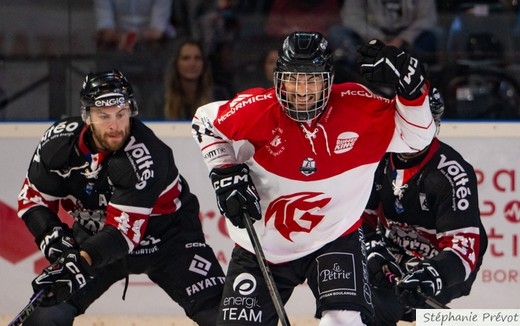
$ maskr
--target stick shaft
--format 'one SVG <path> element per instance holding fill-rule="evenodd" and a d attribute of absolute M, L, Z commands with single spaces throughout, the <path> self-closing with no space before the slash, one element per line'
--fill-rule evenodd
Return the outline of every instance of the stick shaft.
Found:
<path fill-rule="evenodd" d="M 253 246 L 259 266 L 263 275 L 269 291 L 272 300 L 276 310 L 282 326 L 290 326 L 290 323 L 286 313 L 284 307 L 282 300 L 276 286 L 274 279 L 270 270 L 267 263 L 264 253 L 256 233 L 254 229 L 252 219 L 246 211 L 244 217 L 245 224 L 248 234 Z"/>
<path fill-rule="evenodd" d="M 33 313 L 36 308 L 40 305 L 44 298 L 45 292 L 44 290 L 41 290 L 33 296 L 30 301 L 20 312 L 8 325 L 9 326 L 17 326 L 22 325 L 23 322 Z"/>
<path fill-rule="evenodd" d="M 421 292 L 421 294 L 425 300 L 425 303 L 432 308 L 437 309 L 451 309 L 448 306 L 439 302 L 435 299 L 432 297 L 428 296 L 425 294 Z"/>

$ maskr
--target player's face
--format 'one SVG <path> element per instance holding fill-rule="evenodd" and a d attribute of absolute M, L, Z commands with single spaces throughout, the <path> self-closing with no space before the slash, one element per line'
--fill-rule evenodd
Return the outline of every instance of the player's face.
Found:
<path fill-rule="evenodd" d="M 321 74 L 290 73 L 284 76 L 283 84 L 287 100 L 295 110 L 301 111 L 305 111 L 314 107 L 323 96 L 324 82 L 323 78 Z"/>
<path fill-rule="evenodd" d="M 193 44 L 185 44 L 180 50 L 179 57 L 177 62 L 179 75 L 181 79 L 192 80 L 198 80 L 202 74 L 204 67 L 204 63 L 201 51 L 197 45 Z"/>
<path fill-rule="evenodd" d="M 131 110 L 129 104 L 120 106 L 102 107 L 91 107 L 89 117 L 87 121 L 90 125 L 92 132 L 95 145 L 99 151 L 115 151 L 121 148 L 128 138 L 130 131 L 130 124 Z"/>

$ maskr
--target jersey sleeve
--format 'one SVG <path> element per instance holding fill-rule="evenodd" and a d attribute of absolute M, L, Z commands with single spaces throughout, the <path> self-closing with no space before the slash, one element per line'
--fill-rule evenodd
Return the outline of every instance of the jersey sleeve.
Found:
<path fill-rule="evenodd" d="M 229 103 L 225 101 L 218 101 L 204 105 L 197 110 L 192 123 L 192 134 L 200 148 L 205 162 L 209 171 L 216 167 L 227 165 L 233 165 L 237 163 L 235 151 L 231 140 L 226 137 L 220 130 L 215 127 L 215 122 L 219 113 L 219 111 L 229 107 Z"/>
<path fill-rule="evenodd" d="M 123 150 L 112 158 L 109 168 L 109 177 L 113 187 L 113 194 L 107 206 L 105 225 L 111 225 L 121 232 L 125 237 L 130 251 L 142 240 L 150 216 L 161 195 L 171 195 L 172 203 L 180 192 L 178 171 L 174 164 L 172 150 L 156 138 L 142 137 L 132 135 Z"/>
<path fill-rule="evenodd" d="M 435 134 L 436 129 L 430 109 L 427 92 L 415 100 L 407 100 L 399 96 L 396 97 L 395 130 L 387 152 L 401 153 L 404 152 L 416 152 L 421 150 L 430 144 Z"/>
<path fill-rule="evenodd" d="M 59 200 L 67 196 L 66 189 L 63 185 L 65 178 L 70 171 L 68 164 L 68 154 L 74 145 L 75 136 L 79 131 L 81 124 L 74 120 L 69 121 L 61 121 L 52 125 L 45 133 L 38 144 L 36 149 L 31 159 L 27 173 L 18 197 L 18 215 L 21 217 L 32 208 L 37 207 L 45 207 L 57 214 L 59 207 Z"/>
<path fill-rule="evenodd" d="M 478 205 L 478 194 L 476 177 L 473 168 L 459 157 L 448 158 L 445 154 L 441 154 L 435 172 L 426 179 L 425 184 L 426 199 L 436 218 L 437 240 L 440 253 L 431 259 L 436 261 L 440 270 L 448 285 L 455 284 L 466 280 L 479 263 L 481 231 L 480 211 Z"/>

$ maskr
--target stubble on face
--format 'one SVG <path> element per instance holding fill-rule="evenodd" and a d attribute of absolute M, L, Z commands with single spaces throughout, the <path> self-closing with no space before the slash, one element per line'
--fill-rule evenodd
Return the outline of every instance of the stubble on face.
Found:
<path fill-rule="evenodd" d="M 116 151 L 122 148 L 125 143 L 129 137 L 130 133 L 130 125 L 126 126 L 123 130 L 106 131 L 98 130 L 95 126 L 95 124 L 91 124 L 90 126 L 94 143 L 98 151 L 104 152 L 107 151 Z"/>

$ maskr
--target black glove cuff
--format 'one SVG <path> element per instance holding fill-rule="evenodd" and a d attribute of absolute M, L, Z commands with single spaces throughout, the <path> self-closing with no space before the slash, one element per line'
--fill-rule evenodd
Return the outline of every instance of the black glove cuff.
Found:
<path fill-rule="evenodd" d="M 24 214 L 22 218 L 26 225 L 29 230 L 34 237 L 36 243 L 39 249 L 42 241 L 47 234 L 52 231 L 54 227 L 70 228 L 66 224 L 62 223 L 58 216 L 54 212 L 49 209 L 45 207 L 38 206 L 31 209 Z"/>
<path fill-rule="evenodd" d="M 420 97 L 427 92 L 426 81 L 423 81 L 421 85 L 416 91 L 411 93 L 412 94 L 407 94 L 401 93 L 399 90 L 399 95 L 407 100 L 412 101 Z"/>

